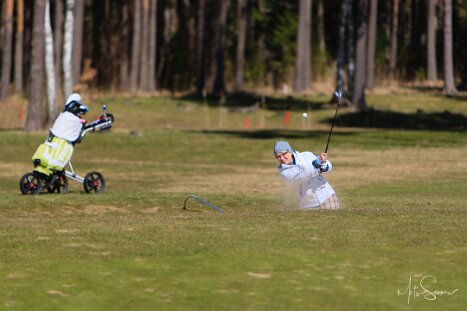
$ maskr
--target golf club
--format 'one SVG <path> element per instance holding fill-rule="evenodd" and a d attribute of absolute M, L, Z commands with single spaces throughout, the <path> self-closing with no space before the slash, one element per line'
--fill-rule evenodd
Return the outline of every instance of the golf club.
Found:
<path fill-rule="evenodd" d="M 187 210 L 187 201 L 191 198 L 192 198 L 205 205 L 210 208 L 222 213 L 223 211 L 222 209 L 204 200 L 193 194 L 191 194 L 187 196 L 184 202 L 183 209 Z"/>
<path fill-rule="evenodd" d="M 330 141 L 331 136 L 335 122 L 337 117 L 337 113 L 340 105 L 340 102 L 342 95 L 341 91 L 338 89 L 334 92 L 332 102 L 336 101 L 337 99 L 337 106 L 335 112 L 334 118 L 329 134 L 325 150 L 324 154 L 325 153 L 327 153 L 328 148 Z"/>

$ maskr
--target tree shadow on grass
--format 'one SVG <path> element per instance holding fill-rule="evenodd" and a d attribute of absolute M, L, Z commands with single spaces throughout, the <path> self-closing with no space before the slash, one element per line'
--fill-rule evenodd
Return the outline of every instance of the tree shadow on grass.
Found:
<path fill-rule="evenodd" d="M 443 98 L 447 98 L 459 101 L 467 101 L 467 93 L 464 91 L 467 91 L 467 86 L 462 84 L 458 86 L 457 87 L 458 91 L 457 94 L 453 95 L 447 95 L 443 94 L 443 87 L 441 86 L 416 86 L 408 87 L 421 93 L 432 92 L 433 96 Z"/>
<path fill-rule="evenodd" d="M 232 130 L 205 130 L 201 133 L 210 134 L 220 134 L 234 136 L 241 138 L 256 139 L 279 139 L 277 138 L 286 139 L 315 139 L 313 138 L 320 139 L 326 137 L 330 133 L 327 131 L 309 131 L 287 130 L 258 130 L 254 131 Z M 356 134 L 349 132 L 341 132 L 337 134 L 340 136 L 350 136 Z"/>
<path fill-rule="evenodd" d="M 420 110 L 415 113 L 403 113 L 391 111 L 384 111 L 371 109 L 366 112 L 354 112 L 338 115 L 336 122 L 339 126 L 348 127 L 370 128 L 393 129 L 422 130 L 466 131 L 467 127 L 467 119 L 465 115 L 456 113 L 451 113 L 447 111 L 436 113 L 426 113 Z M 325 120 L 331 124 L 332 119 Z"/>
<path fill-rule="evenodd" d="M 274 97 L 259 95 L 255 93 L 245 92 L 230 93 L 225 100 L 224 107 L 226 107 L 233 112 L 241 112 L 244 110 L 252 110 L 261 108 L 271 110 L 284 110 L 301 111 L 309 109 L 312 110 L 316 110 L 323 109 L 327 103 L 304 99 L 288 96 L 283 98 L 279 97 Z M 205 101 L 202 96 L 196 93 L 192 93 L 178 98 L 179 99 L 201 104 Z M 216 107 L 220 105 L 220 98 L 217 96 L 208 95 L 206 99 L 207 106 Z"/>

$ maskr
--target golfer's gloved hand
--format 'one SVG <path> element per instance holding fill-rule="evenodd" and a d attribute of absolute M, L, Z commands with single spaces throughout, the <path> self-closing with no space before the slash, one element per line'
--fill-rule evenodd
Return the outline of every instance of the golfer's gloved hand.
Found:
<path fill-rule="evenodd" d="M 328 166 L 327 162 L 325 162 L 321 164 L 320 169 L 321 172 L 325 172 L 329 170 L 329 166 Z"/>
<path fill-rule="evenodd" d="M 321 168 L 322 165 L 319 159 L 315 159 L 312 163 L 313 167 L 317 169 L 320 168 Z"/>

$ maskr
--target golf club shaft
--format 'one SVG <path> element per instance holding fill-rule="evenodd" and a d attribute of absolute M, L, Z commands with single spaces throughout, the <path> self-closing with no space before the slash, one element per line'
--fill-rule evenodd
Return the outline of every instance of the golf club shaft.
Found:
<path fill-rule="evenodd" d="M 337 113 L 339 108 L 340 102 L 340 98 L 339 101 L 338 101 L 335 113 L 334 119 L 328 136 L 327 144 L 325 149 L 325 153 L 327 153 L 328 148 L 330 141 L 331 136 L 335 122 L 337 117 Z"/>

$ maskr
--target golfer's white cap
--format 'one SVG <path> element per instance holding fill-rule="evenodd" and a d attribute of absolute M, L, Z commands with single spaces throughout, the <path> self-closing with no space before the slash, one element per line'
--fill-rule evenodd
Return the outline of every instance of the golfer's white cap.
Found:
<path fill-rule="evenodd" d="M 66 106 L 72 102 L 79 102 L 77 103 L 81 104 L 81 98 L 80 94 L 76 93 L 74 93 L 70 95 L 67 100 L 65 104 L 65 106 Z"/>
<path fill-rule="evenodd" d="M 288 142 L 284 141 L 277 141 L 274 146 L 274 154 L 277 155 L 284 152 L 293 152 L 293 150 Z"/>

